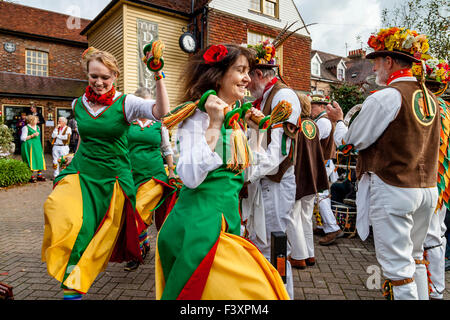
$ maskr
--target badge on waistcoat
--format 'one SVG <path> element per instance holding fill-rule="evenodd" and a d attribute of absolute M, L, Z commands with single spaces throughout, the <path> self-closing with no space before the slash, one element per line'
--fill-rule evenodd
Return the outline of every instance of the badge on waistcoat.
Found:
<path fill-rule="evenodd" d="M 310 120 L 304 120 L 301 125 L 302 131 L 307 138 L 311 140 L 315 138 L 317 132 L 315 124 Z"/>
<path fill-rule="evenodd" d="M 428 102 L 431 111 L 429 115 L 427 113 L 427 109 L 425 103 L 426 103 L 424 99 L 423 92 L 420 90 L 418 90 L 413 93 L 412 100 L 412 106 L 413 112 L 416 118 L 422 125 L 427 126 L 431 125 L 436 115 L 437 107 L 434 100 L 430 96 Z"/>

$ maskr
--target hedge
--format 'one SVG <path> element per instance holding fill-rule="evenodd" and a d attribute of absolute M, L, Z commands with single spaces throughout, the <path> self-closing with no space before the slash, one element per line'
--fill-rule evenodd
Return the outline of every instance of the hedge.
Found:
<path fill-rule="evenodd" d="M 17 160 L 13 159 L 0 159 L 0 187 L 6 187 L 11 186 L 17 184 L 26 183 L 30 180 L 31 176 L 31 171 L 27 165 L 27 164 L 22 161 Z"/>

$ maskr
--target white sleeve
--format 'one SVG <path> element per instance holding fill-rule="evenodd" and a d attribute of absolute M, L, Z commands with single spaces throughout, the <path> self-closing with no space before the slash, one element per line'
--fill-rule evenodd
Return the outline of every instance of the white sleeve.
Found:
<path fill-rule="evenodd" d="M 401 96 L 400 92 L 392 88 L 388 88 L 377 92 L 367 98 L 364 102 L 360 112 L 350 126 L 347 133 L 344 138 L 345 144 L 352 144 L 358 150 L 364 150 L 375 142 L 383 133 L 389 125 L 396 117 L 401 106 Z"/>
<path fill-rule="evenodd" d="M 261 152 L 257 152 L 253 151 L 255 164 L 250 167 L 248 173 L 248 180 L 252 183 L 262 178 L 267 175 L 276 174 L 278 170 L 280 164 L 282 163 L 289 153 L 291 144 L 291 139 L 287 137 L 286 144 L 286 150 L 287 154 L 285 155 L 282 154 L 282 137 L 284 132 L 284 128 L 276 128 L 271 130 L 271 141 L 266 150 Z"/>
<path fill-rule="evenodd" d="M 22 128 L 20 140 L 22 141 L 26 141 L 26 139 L 28 135 L 28 128 L 29 127 L 25 126 Z"/>
<path fill-rule="evenodd" d="M 53 130 L 51 138 L 52 137 L 53 138 L 57 138 L 58 134 L 58 128 L 57 127 Z"/>
<path fill-rule="evenodd" d="M 209 172 L 218 168 L 223 164 L 222 158 L 216 153 L 212 152 L 206 140 L 205 133 L 207 127 L 209 123 L 209 117 L 206 113 L 196 110 L 194 114 L 180 124 L 177 133 L 178 146 L 180 154 L 177 165 L 177 172 L 180 178 L 186 187 L 193 189 L 200 185 L 204 180 Z"/>
<path fill-rule="evenodd" d="M 343 121 L 339 121 L 336 125 L 334 135 L 334 141 L 337 147 L 346 143 L 344 138 L 347 132 L 348 132 L 348 128 L 344 123 Z"/>
<path fill-rule="evenodd" d="M 320 118 L 316 123 L 317 126 L 319 130 L 319 138 L 320 140 L 328 138 L 332 130 L 332 125 L 330 120 L 326 118 Z"/>
<path fill-rule="evenodd" d="M 77 100 L 78 99 L 74 99 L 72 102 L 72 109 L 73 111 Z"/>
<path fill-rule="evenodd" d="M 125 110 L 125 114 L 128 122 L 130 123 L 136 119 L 141 118 L 149 119 L 151 120 L 158 121 L 153 114 L 153 108 L 156 102 L 155 100 L 147 100 L 136 96 L 132 94 L 128 94 L 125 99 L 125 104 L 124 106 Z"/>
<path fill-rule="evenodd" d="M 174 153 L 171 146 L 168 129 L 164 126 L 162 126 L 161 129 L 161 151 L 164 157 L 165 157 L 168 155 L 173 155 Z"/>

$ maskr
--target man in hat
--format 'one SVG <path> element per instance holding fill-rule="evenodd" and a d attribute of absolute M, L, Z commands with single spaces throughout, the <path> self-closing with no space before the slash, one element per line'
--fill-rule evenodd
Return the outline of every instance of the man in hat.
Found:
<path fill-rule="evenodd" d="M 295 170 L 296 184 L 296 191 L 295 204 L 293 210 L 293 221 L 291 218 L 287 227 L 287 236 L 291 249 L 291 253 L 288 258 L 292 266 L 299 269 L 305 269 L 306 267 L 315 265 L 314 243 L 312 219 L 316 195 L 320 192 L 329 188 L 329 183 L 320 141 L 319 134 L 320 134 L 315 122 L 311 119 L 311 98 L 303 94 L 299 94 L 299 98 L 301 103 L 301 123 L 298 131 L 297 138 Z"/>
<path fill-rule="evenodd" d="M 412 71 L 419 71 L 414 75 L 420 79 L 424 76 L 426 86 L 430 90 L 438 97 L 441 123 L 441 129 L 437 184 L 439 196 L 436 211 L 432 216 L 430 225 L 424 243 L 424 255 L 428 263 L 430 295 L 430 299 L 442 300 L 445 287 L 445 260 L 446 240 L 445 235 L 447 228 L 445 224 L 445 219 L 447 207 L 450 207 L 448 196 L 450 192 L 449 184 L 450 170 L 446 164 L 450 159 L 450 152 L 449 137 L 448 133 L 450 129 L 450 104 L 439 97 L 444 92 L 441 88 L 446 86 L 447 79 L 449 76 L 448 71 L 442 72 L 448 68 L 446 60 L 434 58 L 426 55 L 421 58 L 425 61 L 426 69 L 426 73 L 421 70 L 421 65 L 415 64 Z"/>
<path fill-rule="evenodd" d="M 246 171 L 246 178 L 249 183 L 248 188 L 248 198 L 242 200 L 242 211 L 243 221 L 247 220 L 247 228 L 250 240 L 256 245 L 267 259 L 271 259 L 271 233 L 279 231 L 286 233 L 287 220 L 292 218 L 292 211 L 295 200 L 296 183 L 292 158 L 297 125 L 301 110 L 300 103 L 297 95 L 294 91 L 277 79 L 275 69 L 278 65 L 274 64 L 275 49 L 269 42 L 260 44 L 270 52 L 259 58 L 259 63 L 255 64 L 250 72 L 251 83 L 247 86 L 255 100 L 254 106 L 266 115 L 270 115 L 272 111 L 282 100 L 292 105 L 292 113 L 288 120 L 269 129 L 266 136 L 267 142 L 263 144 L 263 150 L 256 150 L 252 149 L 256 163 Z M 293 281 L 290 263 L 286 261 L 287 288 L 289 295 L 293 300 Z M 252 141 L 259 138 L 259 132 L 256 127 L 255 130 L 250 130 L 250 146 Z"/>
<path fill-rule="evenodd" d="M 60 171 L 60 165 L 58 159 L 69 154 L 69 149 L 70 137 L 72 133 L 71 128 L 67 126 L 67 119 L 64 117 L 59 117 L 57 126 L 54 130 L 52 134 L 52 146 L 53 167 L 54 171 L 53 175 L 55 179 L 59 175 Z"/>
<path fill-rule="evenodd" d="M 319 137 L 329 182 L 331 184 L 337 181 L 338 177 L 335 168 L 333 160 L 336 155 L 336 147 L 334 140 L 335 123 L 331 122 L 328 118 L 326 110 L 326 105 L 330 103 L 330 100 L 322 95 L 317 94 L 312 96 L 311 107 L 311 116 L 318 128 L 320 135 Z M 330 194 L 329 189 L 319 193 L 318 202 L 319 211 L 323 225 L 317 227 L 316 234 L 323 235 L 319 241 L 319 245 L 329 245 L 335 242 L 336 239 L 344 236 L 343 232 L 338 225 L 335 217 L 332 211 Z"/>
<path fill-rule="evenodd" d="M 390 28 L 370 37 L 369 45 L 376 50 L 365 57 L 374 60 L 374 69 L 377 84 L 389 86 L 373 94 L 365 100 L 360 112 L 348 129 L 344 126 L 342 110 L 336 102 L 326 107 L 330 120 L 337 121 L 335 139 L 351 146 L 358 150 L 357 175 L 359 180 L 357 196 L 357 230 L 363 241 L 369 235 L 369 224 L 372 225 L 377 259 L 387 280 L 384 285 L 385 296 L 396 300 L 417 299 L 428 299 L 427 273 L 423 253 L 423 245 L 433 213 L 436 207 L 438 196 L 436 184 L 440 127 L 438 103 L 435 97 L 411 74 L 412 62 L 421 62 L 417 57 L 429 49 L 425 36 L 403 28 Z"/>

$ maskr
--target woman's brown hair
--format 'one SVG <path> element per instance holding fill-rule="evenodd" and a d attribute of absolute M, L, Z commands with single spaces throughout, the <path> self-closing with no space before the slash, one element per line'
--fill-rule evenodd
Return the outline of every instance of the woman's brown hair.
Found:
<path fill-rule="evenodd" d="M 220 88 L 219 83 L 227 71 L 237 60 L 241 55 L 245 56 L 249 62 L 249 67 L 253 66 L 255 57 L 253 52 L 246 48 L 235 44 L 224 44 L 228 51 L 225 57 L 221 61 L 210 64 L 205 63 L 203 56 L 204 54 L 211 46 L 209 46 L 196 54 L 190 58 L 181 77 L 183 84 L 183 93 L 181 102 L 194 101 L 200 98 L 208 90 L 215 90 L 217 93 Z"/>

